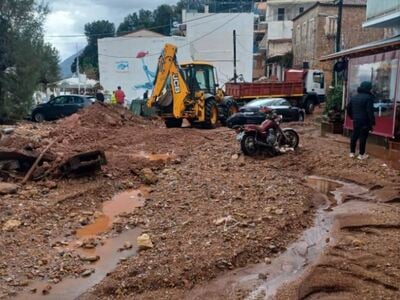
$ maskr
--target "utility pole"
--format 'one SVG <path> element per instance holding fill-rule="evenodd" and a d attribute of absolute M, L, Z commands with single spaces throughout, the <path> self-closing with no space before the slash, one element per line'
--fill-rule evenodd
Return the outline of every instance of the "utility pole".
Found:
<path fill-rule="evenodd" d="M 237 83 L 237 73 L 236 56 L 236 30 L 233 30 L 233 52 L 234 68 L 234 83 Z"/>
<path fill-rule="evenodd" d="M 343 0 L 337 0 L 336 3 L 338 6 L 338 12 L 337 25 L 336 44 L 336 52 L 342 51 L 341 50 L 341 38 L 342 20 L 343 4 Z"/>
<path fill-rule="evenodd" d="M 80 76 L 79 61 L 79 55 L 80 55 L 78 51 L 78 44 L 76 44 L 76 50 L 78 55 L 77 56 L 76 66 L 76 70 L 78 82 L 78 93 L 80 96 Z"/>

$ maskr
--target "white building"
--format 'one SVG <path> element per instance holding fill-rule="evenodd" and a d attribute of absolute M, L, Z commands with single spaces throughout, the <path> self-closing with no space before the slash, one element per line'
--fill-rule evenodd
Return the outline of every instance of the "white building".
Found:
<path fill-rule="evenodd" d="M 237 58 L 237 74 L 242 76 L 245 81 L 252 81 L 253 77 L 253 42 L 254 14 L 250 13 L 219 13 L 215 14 L 205 13 L 192 13 L 183 11 L 182 21 L 186 24 L 186 34 L 190 47 L 190 51 L 192 60 L 197 60 L 206 61 L 212 64 L 216 67 L 220 83 L 223 84 L 233 78 L 233 31 L 236 31 L 237 38 L 236 42 Z"/>
<path fill-rule="evenodd" d="M 183 19 L 186 24 L 186 36 L 182 37 L 176 36 L 163 36 L 147 30 L 143 30 L 124 36 L 112 38 L 106 38 L 98 40 L 99 50 L 99 61 L 100 83 L 106 90 L 113 91 L 120 85 L 129 99 L 141 98 L 146 90 L 151 90 L 157 66 L 157 61 L 165 43 L 172 43 L 178 47 L 177 62 L 204 61 L 211 63 L 216 67 L 220 85 L 222 85 L 233 77 L 233 30 L 237 31 L 237 73 L 243 75 L 244 80 L 252 82 L 253 54 L 253 29 L 254 15 L 249 13 L 223 13 L 219 14 L 201 13 L 187 13 L 183 11 Z"/>

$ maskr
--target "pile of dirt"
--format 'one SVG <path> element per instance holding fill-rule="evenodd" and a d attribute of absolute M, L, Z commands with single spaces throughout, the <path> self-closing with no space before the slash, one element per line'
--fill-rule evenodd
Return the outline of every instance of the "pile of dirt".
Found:
<path fill-rule="evenodd" d="M 50 138 L 59 140 L 59 144 L 54 148 L 58 151 L 66 153 L 92 150 L 99 147 L 105 150 L 109 145 L 101 143 L 103 140 L 112 137 L 116 140 L 118 137 L 117 132 L 122 128 L 129 130 L 135 129 L 139 130 L 145 127 L 152 127 L 152 121 L 134 115 L 125 108 L 119 106 L 96 103 L 95 104 L 78 112 L 78 113 L 64 119 L 59 120 L 55 129 L 50 134 Z"/>

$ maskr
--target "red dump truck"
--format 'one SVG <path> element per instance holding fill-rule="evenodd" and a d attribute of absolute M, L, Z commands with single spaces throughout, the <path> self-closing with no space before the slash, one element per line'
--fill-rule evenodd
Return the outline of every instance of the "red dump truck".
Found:
<path fill-rule="evenodd" d="M 239 83 L 234 83 L 230 82 L 225 84 L 225 94 L 231 96 L 237 101 L 242 102 L 260 98 L 284 98 L 288 100 L 294 105 L 305 109 L 306 113 L 311 114 L 313 111 L 315 106 L 325 101 L 324 73 L 320 70 L 302 70 L 290 69 L 285 72 L 285 80 L 273 82 L 269 81 L 265 82 Z"/>

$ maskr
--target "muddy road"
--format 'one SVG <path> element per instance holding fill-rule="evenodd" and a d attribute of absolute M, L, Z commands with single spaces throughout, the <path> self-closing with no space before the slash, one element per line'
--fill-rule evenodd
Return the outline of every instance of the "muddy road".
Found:
<path fill-rule="evenodd" d="M 15 192 L 0 195 L 0 298 L 69 299 L 267 299 L 338 299 L 360 297 L 366 299 L 398 299 L 400 286 L 400 211 L 400 172 L 376 157 L 364 162 L 348 158 L 347 145 L 333 136 L 321 137 L 318 124 L 312 120 L 290 125 L 298 130 L 301 140 L 299 150 L 275 157 L 246 158 L 242 156 L 233 131 L 223 127 L 207 131 L 189 128 L 165 129 L 159 120 L 143 120 L 117 108 L 97 106 L 54 124 L 20 124 L 13 134 L 0 140 L 0 147 L 19 148 L 28 144 L 39 151 L 56 138 L 60 140 L 51 150 L 60 158 L 77 152 L 98 149 L 105 150 L 108 162 L 101 172 L 80 178 L 50 178 L 20 186 L 21 174 L 6 178 L 8 182 L 17 184 Z M 137 237 L 147 234 L 150 240 L 144 250 L 138 250 Z"/>

